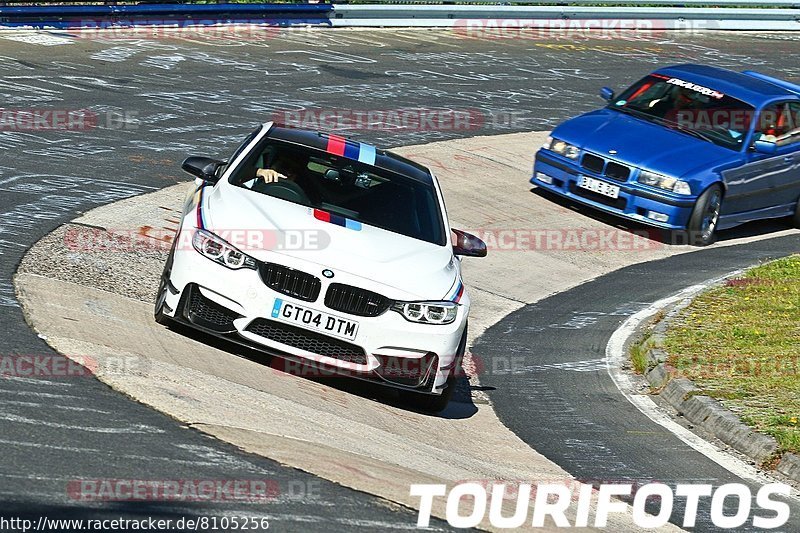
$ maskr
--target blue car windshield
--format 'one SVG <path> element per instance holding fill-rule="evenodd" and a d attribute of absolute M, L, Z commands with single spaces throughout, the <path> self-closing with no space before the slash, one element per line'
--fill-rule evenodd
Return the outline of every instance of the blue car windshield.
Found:
<path fill-rule="evenodd" d="M 641 118 L 727 148 L 740 150 L 752 123 L 755 112 L 754 107 L 712 88 L 699 85 L 683 79 L 657 74 L 651 74 L 628 88 L 609 104 L 609 108 Z"/>

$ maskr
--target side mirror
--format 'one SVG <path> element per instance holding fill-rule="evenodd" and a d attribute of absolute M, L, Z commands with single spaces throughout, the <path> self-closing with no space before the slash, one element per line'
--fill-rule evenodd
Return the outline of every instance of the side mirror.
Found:
<path fill-rule="evenodd" d="M 217 172 L 220 166 L 226 164 L 226 162 L 206 157 L 193 156 L 185 159 L 182 164 L 183 170 L 210 184 L 215 184 L 219 179 Z"/>
<path fill-rule="evenodd" d="M 604 100 L 607 101 L 611 101 L 614 97 L 615 95 L 614 90 L 608 87 L 602 87 L 599 92 L 600 97 Z"/>
<path fill-rule="evenodd" d="M 759 153 L 769 155 L 774 155 L 777 151 L 777 144 L 773 142 L 769 141 L 761 140 L 756 140 L 753 145 L 754 150 Z"/>
<path fill-rule="evenodd" d="M 461 230 L 455 229 L 450 230 L 456 235 L 456 239 L 453 245 L 453 253 L 456 255 L 476 257 L 485 257 L 487 254 L 486 244 L 482 240 L 475 236 Z"/>

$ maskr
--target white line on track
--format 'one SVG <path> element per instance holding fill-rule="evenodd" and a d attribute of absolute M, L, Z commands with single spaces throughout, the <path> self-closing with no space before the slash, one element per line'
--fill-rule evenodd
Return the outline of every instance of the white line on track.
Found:
<path fill-rule="evenodd" d="M 0 420 L 16 423 L 34 425 L 55 428 L 105 434 L 130 434 L 153 433 L 164 433 L 165 430 L 144 424 L 136 424 L 124 427 L 106 427 L 84 426 L 46 421 L 26 417 L 7 413 L 0 413 Z"/>
<path fill-rule="evenodd" d="M 626 319 L 611 336 L 606 347 L 606 368 L 609 375 L 625 398 L 646 416 L 672 433 L 683 442 L 738 477 L 762 485 L 776 482 L 772 478 L 738 458 L 728 453 L 682 426 L 673 420 L 647 395 L 634 393 L 634 386 L 630 375 L 622 370 L 623 363 L 627 358 L 625 347 L 626 342 L 642 322 L 668 306 L 684 299 L 692 297 L 705 289 L 730 277 L 740 274 L 742 269 L 708 281 L 701 284 L 691 286 L 674 295 L 657 301 Z M 800 501 L 797 490 L 792 490 L 791 498 Z"/>

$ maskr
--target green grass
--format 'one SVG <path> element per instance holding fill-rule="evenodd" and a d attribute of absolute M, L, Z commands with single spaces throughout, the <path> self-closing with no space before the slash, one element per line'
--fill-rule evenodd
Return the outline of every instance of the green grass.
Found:
<path fill-rule="evenodd" d="M 641 343 L 636 343 L 630 347 L 630 356 L 634 371 L 639 374 L 644 374 L 648 369 L 648 363 L 646 355 L 648 349 Z"/>
<path fill-rule="evenodd" d="M 782 452 L 789 451 L 800 453 L 800 326 L 800 254 L 755 267 L 745 274 L 699 296 L 676 318 L 667 334 L 665 348 L 670 355 L 668 361 L 677 373 L 693 380 L 703 393 L 718 399 L 741 417 L 744 422 L 759 431 L 775 437 Z"/>

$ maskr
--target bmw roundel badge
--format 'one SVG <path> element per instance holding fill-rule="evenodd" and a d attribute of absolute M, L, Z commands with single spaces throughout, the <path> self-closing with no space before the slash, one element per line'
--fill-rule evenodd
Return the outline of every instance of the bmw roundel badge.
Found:
<path fill-rule="evenodd" d="M 334 272 L 329 269 L 325 269 L 321 272 L 324 277 L 329 279 L 334 277 Z"/>

